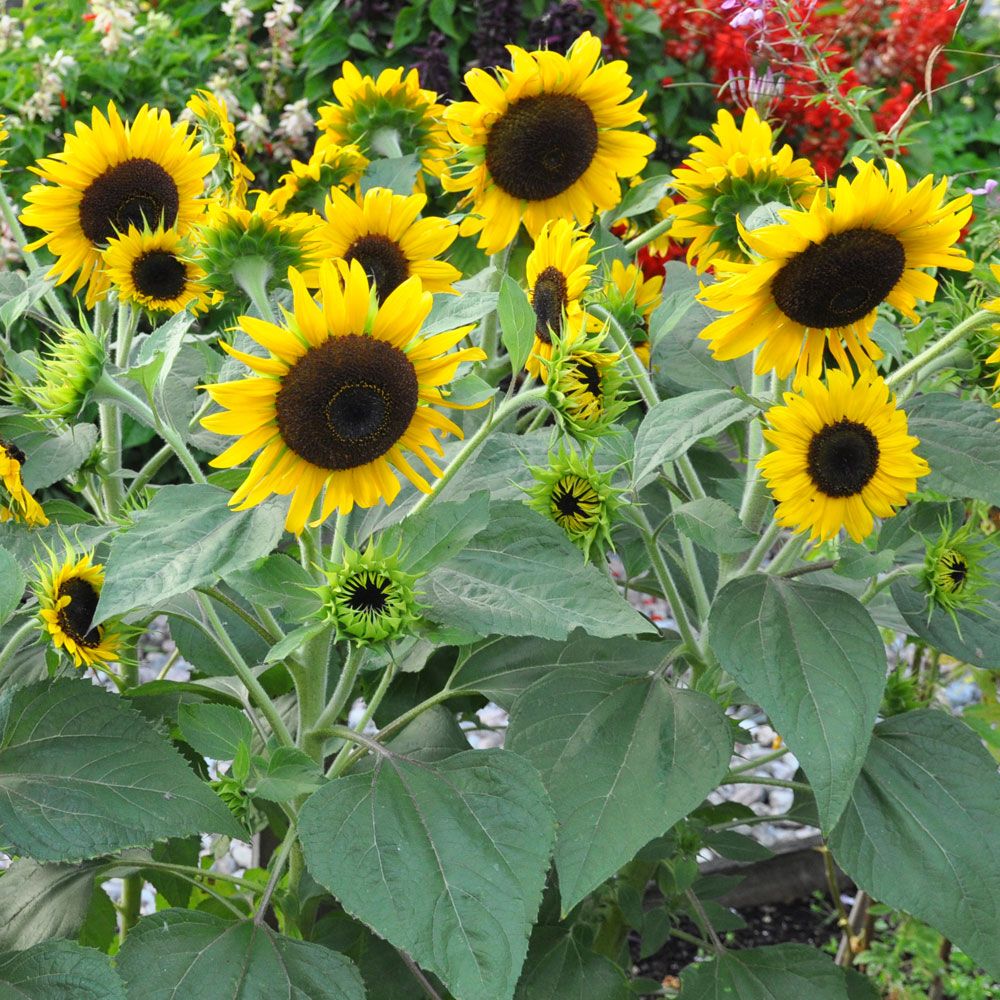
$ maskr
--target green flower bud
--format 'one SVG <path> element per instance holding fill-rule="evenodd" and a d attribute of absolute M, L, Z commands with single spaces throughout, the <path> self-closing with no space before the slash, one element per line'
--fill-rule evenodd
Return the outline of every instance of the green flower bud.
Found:
<path fill-rule="evenodd" d="M 37 380 L 34 384 L 21 386 L 21 393 L 38 409 L 40 417 L 70 421 L 79 414 L 90 392 L 99 380 L 104 368 L 106 353 L 102 339 L 84 326 L 80 329 L 64 328 L 59 331 L 59 337 L 48 344 L 48 352 L 36 362 Z"/>
<path fill-rule="evenodd" d="M 988 580 L 983 564 L 985 558 L 994 547 L 994 536 L 984 536 L 971 520 L 955 531 L 948 525 L 942 525 L 941 535 L 927 550 L 924 566 L 919 578 L 922 587 L 928 596 L 928 618 L 936 608 L 945 611 L 958 628 L 956 614 L 957 610 L 976 611 L 983 602 L 982 591 Z"/>

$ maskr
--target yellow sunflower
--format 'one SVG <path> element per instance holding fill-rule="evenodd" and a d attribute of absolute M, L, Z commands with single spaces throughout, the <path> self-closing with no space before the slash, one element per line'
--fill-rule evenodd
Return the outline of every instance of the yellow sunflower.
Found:
<path fill-rule="evenodd" d="M 325 199 L 332 187 L 347 189 L 358 183 L 369 162 L 355 145 L 341 146 L 334 143 L 327 143 L 321 148 L 317 147 L 306 163 L 294 159 L 290 164 L 291 170 L 279 179 L 279 185 L 270 195 L 271 202 L 278 211 L 322 211 Z"/>
<path fill-rule="evenodd" d="M 945 202 L 947 181 L 935 185 L 930 175 L 908 190 L 903 168 L 889 159 L 886 177 L 871 162 L 856 160 L 857 175 L 852 182 L 840 176 L 834 191 L 817 194 L 808 211 L 788 210 L 782 213 L 785 222 L 742 233 L 747 246 L 759 256 L 750 263 L 717 261 L 716 269 L 722 280 L 703 289 L 700 299 L 708 307 L 731 314 L 715 320 L 701 332 L 716 359 L 726 360 L 746 355 L 760 347 L 755 369 L 760 374 L 774 369 L 781 378 L 796 370 L 796 387 L 804 375 L 817 376 L 822 371 L 824 351 L 828 348 L 841 367 L 848 368 L 847 351 L 860 368 L 883 354 L 869 336 L 880 304 L 884 300 L 914 320 L 916 300 L 932 301 L 938 281 L 918 268 L 941 267 L 967 271 L 973 265 L 955 245 L 971 213 L 971 195 Z"/>
<path fill-rule="evenodd" d="M 55 555 L 50 553 L 50 565 L 38 564 L 39 580 L 36 588 L 44 630 L 48 632 L 56 649 L 64 649 L 78 667 L 99 667 L 119 659 L 123 636 L 117 627 L 106 623 L 94 626 L 92 622 L 104 581 L 103 565 L 92 563 L 92 553 L 78 557 L 69 550 L 62 564 Z"/>
<path fill-rule="evenodd" d="M 204 283 L 205 271 L 189 260 L 181 236 L 173 229 L 141 230 L 131 225 L 128 233 L 111 240 L 103 254 L 108 277 L 122 302 L 133 302 L 151 312 L 166 311 L 177 313 L 190 306 L 194 312 L 205 311 L 208 303 L 208 290 Z"/>
<path fill-rule="evenodd" d="M 551 358 L 546 364 L 547 372 L 546 379 L 547 399 L 559 421 L 568 432 L 581 439 L 600 436 L 628 405 L 621 398 L 624 379 L 619 368 L 620 355 L 602 350 L 604 330 L 592 336 L 575 338 L 572 342 L 565 338 L 556 338 Z"/>
<path fill-rule="evenodd" d="M 447 131 L 441 122 L 444 110 L 435 92 L 421 88 L 417 70 L 406 71 L 400 67 L 384 69 L 377 78 L 363 74 L 347 60 L 342 67 L 342 76 L 331 85 L 338 103 L 323 104 L 319 109 L 317 124 L 322 134 L 316 145 L 316 152 L 322 152 L 328 144 L 355 145 L 366 158 L 389 157 L 412 154 L 417 156 L 424 171 L 437 178 L 446 172 L 451 150 Z"/>
<path fill-rule="evenodd" d="M 210 147 L 220 151 L 225 183 L 228 187 L 228 200 L 240 206 L 245 205 L 249 185 L 254 179 L 254 174 L 245 164 L 242 157 L 243 147 L 236 134 L 234 125 L 229 116 L 226 102 L 207 89 L 196 91 L 186 105 L 204 131 Z"/>
<path fill-rule="evenodd" d="M 0 509 L 0 522 L 11 520 L 19 521 L 31 526 L 47 526 L 49 521 L 41 507 L 24 486 L 21 471 L 26 458 L 24 452 L 13 444 L 0 439 L 0 494 L 6 502 Z"/>
<path fill-rule="evenodd" d="M 4 127 L 5 117 L 0 114 L 0 144 L 4 143 L 9 138 L 9 134 Z M 0 168 L 6 165 L 7 161 L 3 159 L 0 159 Z"/>
<path fill-rule="evenodd" d="M 586 32 L 575 41 L 565 56 L 553 51 L 528 52 L 516 46 L 507 46 L 512 56 L 512 70 L 498 69 L 496 78 L 482 69 L 472 69 L 464 79 L 475 101 L 451 103 L 446 112 L 447 125 L 467 164 L 466 173 L 443 178 L 445 190 L 468 192 L 460 204 L 470 204 L 472 214 L 462 223 L 462 235 L 480 232 L 479 245 L 489 253 L 497 252 L 512 242 L 522 220 L 533 238 L 549 220 L 575 218 L 582 227 L 589 224 L 596 209 L 613 209 L 620 200 L 620 178 L 640 174 L 655 146 L 653 139 L 625 127 L 644 120 L 639 110 L 645 95 L 633 99 L 626 63 L 618 60 L 597 67 L 601 52 L 600 39 Z"/>
<path fill-rule="evenodd" d="M 818 379 L 805 377 L 802 394 L 784 393 L 784 405 L 773 406 L 766 415 L 769 426 L 763 434 L 777 449 L 760 460 L 759 467 L 778 505 L 775 514 L 777 522 L 798 532 L 809 530 L 812 539 L 830 540 L 845 526 L 853 541 L 860 542 L 873 531 L 873 515 L 889 519 L 916 488 L 916 479 L 929 473 L 928 463 L 913 452 L 919 440 L 907 434 L 907 414 L 896 407 L 895 399 L 885 382 L 870 366 L 854 382 L 849 374 L 835 370 L 827 371 L 827 385 Z"/>
<path fill-rule="evenodd" d="M 525 366 L 531 376 L 545 380 L 548 373 L 547 363 L 553 356 L 553 334 L 572 343 L 579 335 L 585 321 L 581 301 L 596 265 L 589 264 L 589 256 L 596 243 L 568 220 L 556 220 L 543 227 L 526 262 L 526 276 L 529 297 L 536 316 L 535 337 L 533 347 Z"/>
<path fill-rule="evenodd" d="M 240 317 L 241 329 L 270 353 L 267 358 L 242 353 L 222 343 L 226 351 L 252 368 L 255 377 L 207 387 L 209 395 L 227 411 L 207 416 L 202 423 L 211 431 L 241 437 L 210 463 L 215 467 L 235 467 L 260 452 L 231 502 L 239 510 L 255 506 L 271 494 L 292 495 L 285 528 L 300 534 L 325 488 L 325 494 L 316 525 L 336 510 L 346 514 L 355 506 L 371 507 L 382 499 L 391 504 L 400 491 L 397 470 L 424 492 L 430 488 L 426 479 L 412 467 L 403 450 L 414 453 L 435 477 L 442 473 L 426 450 L 443 453 L 434 430 L 462 437 L 461 429 L 435 407 L 451 406 L 443 390 L 461 363 L 486 359 L 481 348 L 467 348 L 445 353 L 466 336 L 471 326 L 422 339 L 418 330 L 432 307 L 432 294 L 422 291 L 419 278 L 409 277 L 378 306 L 361 262 L 323 262 L 319 269 L 320 303 L 314 302 L 299 271 L 289 269 L 294 311 L 285 313 L 287 326 L 279 326 L 247 316 Z"/>
<path fill-rule="evenodd" d="M 420 278 L 425 291 L 433 292 L 454 292 L 453 283 L 461 278 L 461 272 L 451 264 L 434 259 L 450 247 L 458 234 L 458 227 L 439 217 L 417 218 L 428 200 L 422 193 L 403 197 L 385 188 L 371 188 L 358 200 L 334 187 L 329 193 L 325 206 L 326 223 L 320 230 L 325 256 L 350 261 L 357 260 L 375 287 L 378 298 L 382 301 L 405 280 L 414 275 Z"/>
<path fill-rule="evenodd" d="M 983 304 L 985 308 L 997 313 L 1000 313 L 1000 298 L 995 298 Z M 1000 364 L 1000 345 L 986 360 L 987 364 Z M 991 264 L 990 267 L 993 278 L 1000 283 L 1000 264 Z M 1000 388 L 1000 373 L 998 371 L 994 385 L 995 389 Z M 991 327 L 995 331 L 1000 331 L 1000 324 L 995 324 Z M 1000 403 L 995 403 L 993 408 L 1000 408 Z"/>
<path fill-rule="evenodd" d="M 77 274 L 74 294 L 87 285 L 87 307 L 105 296 L 109 282 L 102 268 L 101 251 L 116 234 L 127 232 L 131 225 L 166 226 L 185 232 L 202 216 L 204 178 L 218 160 L 216 154 L 201 155 L 201 146 L 183 125 L 172 125 L 168 112 L 143 106 L 131 124 L 123 123 L 113 103 L 109 103 L 107 117 L 94 107 L 90 126 L 77 121 L 74 134 L 66 133 L 64 149 L 29 169 L 51 184 L 35 184 L 24 197 L 28 204 L 20 218 L 23 223 L 46 231 L 46 235 L 24 248 L 32 252 L 45 245 L 58 258 L 49 272 L 60 284 Z"/>
<path fill-rule="evenodd" d="M 650 315 L 662 300 L 663 276 L 659 275 L 647 279 L 639 267 L 633 264 L 625 265 L 619 260 L 614 259 L 607 279 L 597 298 L 615 318 L 629 336 L 636 354 L 645 366 L 649 368 L 651 351 L 649 328 Z"/>
<path fill-rule="evenodd" d="M 677 192 L 685 199 L 671 208 L 674 218 L 669 237 L 679 240 L 692 240 L 687 252 L 688 264 L 697 256 L 697 268 L 700 274 L 715 260 L 746 261 L 736 220 L 746 217 L 755 207 L 775 202 L 807 207 L 822 183 L 806 158 L 794 158 L 791 146 L 783 145 L 775 154 L 771 125 L 760 119 L 756 110 L 751 108 L 745 112 L 741 128 L 737 126 L 731 113 L 722 108 L 712 129 L 716 138 L 699 134 L 689 142 L 698 150 L 673 171 Z"/>

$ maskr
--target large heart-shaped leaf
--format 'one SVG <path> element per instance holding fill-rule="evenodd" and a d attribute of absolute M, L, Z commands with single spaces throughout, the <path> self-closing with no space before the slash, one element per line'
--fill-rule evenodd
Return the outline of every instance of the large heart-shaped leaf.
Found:
<path fill-rule="evenodd" d="M 57 940 L 43 943 L 24 951 L 0 952 L 0 995 L 11 1000 L 127 1000 L 121 980 L 111 966 L 109 956 L 69 941 Z"/>

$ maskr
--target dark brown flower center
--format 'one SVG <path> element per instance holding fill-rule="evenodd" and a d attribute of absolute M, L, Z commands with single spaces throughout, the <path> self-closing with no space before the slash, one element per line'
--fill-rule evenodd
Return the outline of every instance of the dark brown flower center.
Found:
<path fill-rule="evenodd" d="M 950 550 L 942 556 L 941 563 L 947 585 L 948 592 L 956 593 L 962 589 L 968 576 L 969 567 L 967 562 L 960 553 Z"/>
<path fill-rule="evenodd" d="M 118 233 L 126 234 L 130 226 L 155 228 L 162 222 L 165 229 L 173 226 L 179 213 L 180 198 L 175 179 L 159 164 L 147 158 L 132 158 L 108 169 L 91 182 L 83 194 L 79 207 L 80 225 L 86 237 L 96 246 L 102 246 Z"/>
<path fill-rule="evenodd" d="M 384 575 L 368 572 L 364 572 L 350 579 L 345 586 L 347 592 L 346 603 L 350 609 L 373 619 L 385 613 L 388 603 L 387 596 L 392 582 Z"/>
<path fill-rule="evenodd" d="M 827 425 L 814 436 L 809 446 L 807 456 L 807 471 L 817 489 L 828 497 L 841 498 L 857 495 L 871 480 L 877 471 L 880 451 L 877 438 L 866 425 L 843 419 L 834 424 Z"/>
<path fill-rule="evenodd" d="M 13 444 L 0 440 L 0 446 L 7 454 L 10 458 L 23 465 L 26 461 L 26 454 L 19 448 Z"/>
<path fill-rule="evenodd" d="M 138 292 L 152 299 L 165 301 L 175 299 L 182 294 L 186 286 L 187 273 L 184 263 L 173 253 L 161 250 L 154 250 L 145 253 L 135 259 L 131 271 L 132 280 Z"/>
<path fill-rule="evenodd" d="M 92 584 L 81 578 L 75 577 L 67 580 L 60 585 L 56 595 L 57 599 L 69 596 L 70 602 L 58 611 L 58 621 L 61 629 L 79 645 L 89 648 L 96 648 L 102 642 L 99 628 L 91 626 L 98 602 L 99 594 Z"/>
<path fill-rule="evenodd" d="M 398 244 L 386 236 L 378 234 L 368 234 L 355 241 L 348 250 L 344 257 L 347 262 L 358 260 L 368 276 L 369 281 L 375 285 L 377 298 L 380 303 L 410 275 L 406 256 Z"/>
<path fill-rule="evenodd" d="M 407 430 L 418 405 L 418 383 L 414 368 L 404 352 L 383 341 L 359 334 L 332 338 L 307 352 L 285 375 L 275 401 L 278 425 L 284 441 L 296 454 L 319 467 L 331 470 L 351 469 L 373 462 L 395 445 Z"/>
<path fill-rule="evenodd" d="M 536 335 L 544 344 L 551 344 L 551 332 L 561 336 L 563 312 L 567 304 L 567 283 L 564 275 L 556 267 L 548 266 L 540 273 L 536 281 L 532 296 L 532 304 L 536 317 Z"/>
<path fill-rule="evenodd" d="M 891 234 L 872 229 L 859 228 L 828 236 L 822 243 L 812 245 L 789 260 L 772 281 L 772 296 L 779 309 L 794 321 L 813 330 L 846 326 L 861 320 L 880 304 L 898 283 L 905 270 L 905 250 L 900 241 Z"/>
<path fill-rule="evenodd" d="M 584 358 L 576 364 L 576 373 L 586 392 L 598 399 L 601 395 L 602 383 L 601 372 L 599 368 L 594 362 Z"/>
<path fill-rule="evenodd" d="M 495 183 L 511 197 L 529 201 L 540 201 L 555 197 L 567 190 L 585 173 L 593 160 L 598 147 L 598 130 L 593 114 L 584 100 L 568 94 L 543 94 L 516 100 L 490 128 L 486 143 L 486 165 Z"/>

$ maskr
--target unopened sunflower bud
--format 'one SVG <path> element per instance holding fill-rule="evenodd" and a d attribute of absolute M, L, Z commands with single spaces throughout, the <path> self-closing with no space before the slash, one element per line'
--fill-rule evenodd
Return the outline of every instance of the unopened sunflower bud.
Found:
<path fill-rule="evenodd" d="M 989 580 L 983 564 L 988 554 L 995 546 L 995 535 L 987 536 L 980 533 L 972 520 L 956 530 L 951 530 L 950 525 L 943 525 L 940 537 L 928 548 L 923 569 L 920 575 L 920 583 L 928 597 L 928 618 L 937 608 L 947 613 L 958 628 L 957 611 L 980 611 L 984 600 L 982 590 Z"/>
<path fill-rule="evenodd" d="M 88 395 L 101 377 L 106 359 L 106 351 L 102 339 L 84 326 L 80 328 L 63 328 L 56 339 L 50 342 L 46 352 L 36 364 L 38 379 L 34 384 L 21 386 L 21 394 L 37 408 L 39 416 L 52 419 L 70 420 L 76 417 L 82 409 Z"/>

